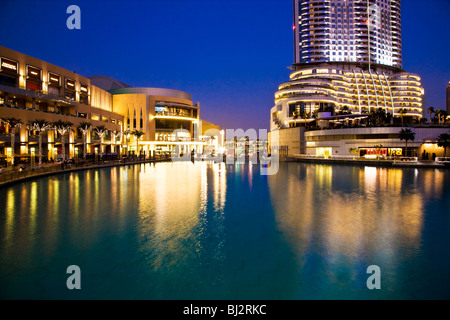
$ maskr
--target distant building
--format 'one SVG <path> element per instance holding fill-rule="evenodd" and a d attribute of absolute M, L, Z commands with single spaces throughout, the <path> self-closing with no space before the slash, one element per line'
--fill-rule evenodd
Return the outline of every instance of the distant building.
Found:
<path fill-rule="evenodd" d="M 201 126 L 201 133 L 200 140 L 205 141 L 207 145 L 211 147 L 208 151 L 216 153 L 224 151 L 225 143 L 225 130 L 222 130 L 220 126 L 204 120 L 200 120 Z"/>

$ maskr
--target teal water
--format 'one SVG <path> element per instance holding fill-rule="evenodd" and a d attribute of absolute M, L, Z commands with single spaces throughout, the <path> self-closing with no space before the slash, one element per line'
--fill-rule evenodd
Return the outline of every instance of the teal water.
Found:
<path fill-rule="evenodd" d="M 159 163 L 85 171 L 43 178 L 0 189 L 0 299 L 295 299 L 450 299 L 450 170 L 389 169 L 384 168 L 281 163 L 279 173 L 271 177 L 260 175 L 258 166 L 202 163 Z M 66 268 L 75 264 L 81 269 L 81 290 L 68 290 Z M 379 265 L 381 272 L 381 289 L 369 290 L 366 284 L 369 265 Z"/>

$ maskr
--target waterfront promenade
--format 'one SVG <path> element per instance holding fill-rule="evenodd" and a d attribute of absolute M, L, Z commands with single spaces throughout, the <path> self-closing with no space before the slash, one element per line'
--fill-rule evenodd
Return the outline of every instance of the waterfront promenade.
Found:
<path fill-rule="evenodd" d="M 295 155 L 291 157 L 287 157 L 282 160 L 289 162 L 302 162 L 322 164 L 344 164 L 368 166 L 390 167 L 427 168 L 450 168 L 450 158 L 436 158 L 436 160 L 420 160 L 415 157 L 392 159 L 366 159 L 355 157 L 345 157 L 341 156 L 333 157 L 320 157 L 305 155 Z"/>
<path fill-rule="evenodd" d="M 105 160 L 95 161 L 81 161 L 68 164 L 57 163 L 45 164 L 40 167 L 32 168 L 28 167 L 11 169 L 4 168 L 0 173 L 0 187 L 27 180 L 52 175 L 76 171 L 117 166 L 171 161 L 171 157 L 155 157 L 157 158 L 135 159 Z M 328 158 L 303 155 L 295 155 L 291 157 L 280 158 L 281 162 L 301 162 L 319 164 L 342 164 L 364 166 L 391 167 L 398 168 L 404 167 L 407 168 L 419 168 L 450 169 L 450 158 L 437 158 L 436 161 L 430 160 L 418 160 L 417 158 L 389 159 L 372 159 L 374 160 L 348 157 L 328 157 Z"/>
<path fill-rule="evenodd" d="M 46 176 L 58 174 L 83 170 L 102 168 L 108 167 L 129 165 L 150 163 L 170 161 L 170 157 L 161 156 L 152 158 L 141 159 L 137 158 L 133 159 L 108 160 L 90 161 L 82 161 L 64 164 L 60 162 L 48 164 L 44 164 L 40 167 L 31 168 L 26 166 L 22 167 L 18 166 L 16 169 L 4 168 L 0 173 L 0 187 L 23 181 Z"/>

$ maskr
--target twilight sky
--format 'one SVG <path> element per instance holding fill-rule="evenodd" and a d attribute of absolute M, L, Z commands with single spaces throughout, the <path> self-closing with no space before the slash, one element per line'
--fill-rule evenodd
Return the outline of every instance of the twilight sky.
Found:
<path fill-rule="evenodd" d="M 76 72 L 84 76 L 105 75 L 113 77 L 131 86 L 140 87 L 160 87 L 181 90 L 192 94 L 194 102 L 200 101 L 200 117 L 226 128 L 268 128 L 275 92 L 279 84 L 289 80 L 289 67 L 293 60 L 292 12 L 292 0 L 129 0 L 125 1 L 103 0 L 0 0 L 0 45 L 4 46 Z M 426 93 L 426 106 L 445 109 L 445 88 L 450 79 L 450 0 L 403 0 L 402 5 L 403 49 L 403 70 L 421 75 Z M 69 30 L 66 26 L 66 8 L 73 3 L 81 8 L 81 30 Z"/>

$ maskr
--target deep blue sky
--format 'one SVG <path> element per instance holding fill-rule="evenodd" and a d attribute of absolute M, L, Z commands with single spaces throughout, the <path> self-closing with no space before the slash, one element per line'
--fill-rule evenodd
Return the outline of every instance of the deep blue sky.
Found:
<path fill-rule="evenodd" d="M 290 71 L 286 68 L 293 62 L 292 31 L 292 0 L 129 0 L 125 1 L 101 0 L 45 0 L 41 1 L 9 0 L 0 0 L 0 45 L 16 50 L 76 72 L 84 76 L 107 75 L 133 86 L 160 87 L 182 90 L 191 93 L 195 102 L 199 101 L 201 106 L 201 118 L 221 125 L 225 128 L 269 128 L 270 109 L 273 105 L 274 93 L 280 83 L 288 80 Z M 404 70 L 422 75 L 426 96 L 426 105 L 445 109 L 445 88 L 450 79 L 450 0 L 403 0 L 402 5 Z M 66 26 L 66 8 L 74 3 L 81 8 L 81 30 L 69 30 Z"/>

